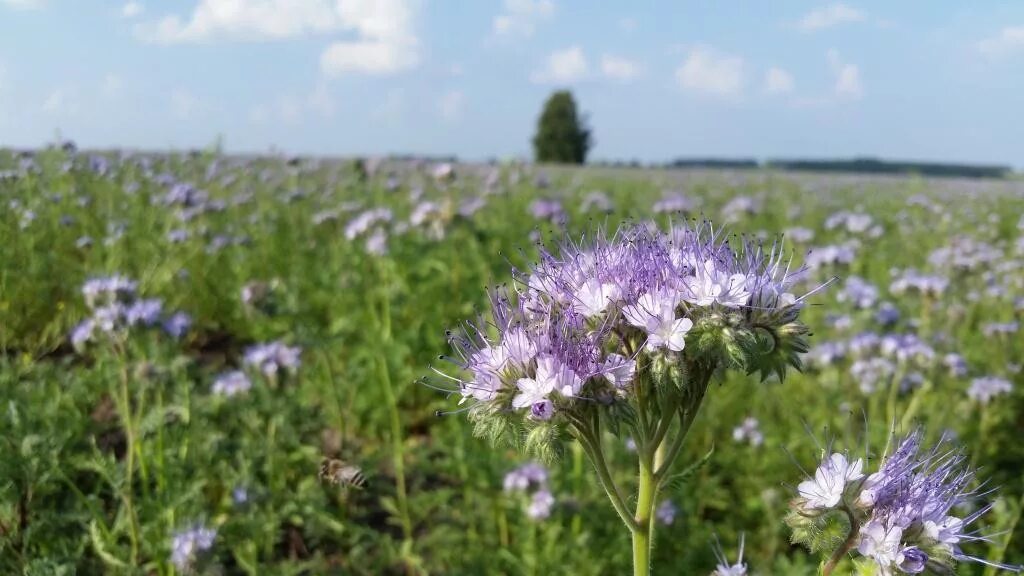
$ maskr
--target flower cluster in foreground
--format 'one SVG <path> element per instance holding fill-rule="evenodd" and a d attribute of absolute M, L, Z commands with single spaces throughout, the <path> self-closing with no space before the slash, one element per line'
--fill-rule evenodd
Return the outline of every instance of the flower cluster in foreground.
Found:
<path fill-rule="evenodd" d="M 806 328 L 796 320 L 804 302 L 790 292 L 804 270 L 791 270 L 778 244 L 767 248 L 750 240 L 727 237 L 705 222 L 694 226 L 673 226 L 666 234 L 646 226 L 624 226 L 612 238 L 600 233 L 588 241 L 565 243 L 557 253 L 542 249 L 540 260 L 527 271 L 516 271 L 514 288 L 493 290 L 491 316 L 448 335 L 466 377 L 457 380 L 464 401 L 474 401 L 469 413 L 481 432 L 500 437 L 489 422 L 520 420 L 530 429 L 551 424 L 577 423 L 593 416 L 594 409 L 621 415 L 638 397 L 637 382 L 665 391 L 676 405 L 698 406 L 713 372 L 730 368 L 782 377 L 789 366 L 801 366 L 798 355 L 806 350 Z"/>
<path fill-rule="evenodd" d="M 846 532 L 846 542 L 835 550 L 824 574 L 829 573 L 848 552 L 856 550 L 865 562 L 881 575 L 930 573 L 949 574 L 957 561 L 974 561 L 1017 572 L 1020 567 L 990 563 L 963 553 L 960 544 L 987 539 L 967 527 L 987 512 L 991 506 L 983 506 L 970 512 L 960 512 L 978 496 L 974 472 L 966 464 L 964 454 L 948 445 L 944 438 L 933 448 L 923 447 L 921 430 L 914 430 L 903 439 L 892 453 L 885 457 L 877 471 L 868 475 L 864 473 L 862 459 L 851 461 L 841 453 L 827 454 L 811 478 L 797 485 L 799 496 L 793 500 L 787 522 L 793 530 L 793 541 L 805 544 L 814 551 L 826 551 L 837 530 Z"/>

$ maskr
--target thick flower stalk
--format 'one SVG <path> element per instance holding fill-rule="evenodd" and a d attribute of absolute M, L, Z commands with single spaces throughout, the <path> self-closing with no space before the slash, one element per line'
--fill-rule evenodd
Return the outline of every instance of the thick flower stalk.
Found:
<path fill-rule="evenodd" d="M 674 226 L 667 234 L 645 226 L 626 226 L 611 237 L 601 234 L 588 241 L 564 244 L 558 252 L 542 250 L 539 262 L 526 271 L 516 271 L 513 287 L 491 291 L 491 315 L 448 335 L 462 373 L 455 379 L 477 433 L 496 441 L 525 439 L 526 450 L 545 459 L 559 453 L 568 437 L 577 440 L 593 464 L 610 501 L 633 536 L 635 574 L 649 574 L 649 555 L 659 490 L 665 485 L 714 375 L 733 369 L 783 377 L 789 366 L 800 368 L 799 354 L 806 351 L 806 328 L 797 320 L 804 301 L 789 292 L 804 270 L 791 270 L 777 244 L 767 250 L 751 241 L 730 239 L 705 223 L 695 226 Z M 627 500 L 608 467 L 603 441 L 607 432 L 636 442 L 638 478 L 636 497 Z"/>
<path fill-rule="evenodd" d="M 822 575 L 829 576 L 850 553 L 857 552 L 858 574 L 953 574 L 956 562 L 971 561 L 1018 573 L 1021 567 L 990 562 L 964 553 L 960 544 L 977 541 L 986 541 L 986 537 L 968 526 L 988 512 L 991 506 L 975 507 L 970 513 L 963 510 L 982 495 L 977 492 L 974 471 L 965 465 L 965 456 L 958 450 L 950 447 L 945 438 L 932 448 L 923 447 L 921 430 L 914 430 L 903 439 L 892 453 L 884 457 L 878 471 L 865 475 L 862 459 L 851 461 L 841 453 L 828 453 L 811 478 L 797 485 L 799 496 L 793 500 L 787 521 L 793 532 L 793 540 L 808 546 L 812 551 L 826 553 L 829 557 L 822 567 Z"/>

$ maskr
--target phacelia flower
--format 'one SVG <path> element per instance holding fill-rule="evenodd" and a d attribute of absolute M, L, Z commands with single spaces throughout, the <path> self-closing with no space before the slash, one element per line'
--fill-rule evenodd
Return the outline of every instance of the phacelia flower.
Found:
<path fill-rule="evenodd" d="M 187 572 L 192 569 L 199 555 L 212 548 L 216 535 L 216 530 L 207 528 L 201 525 L 197 525 L 174 535 L 171 544 L 171 561 L 177 569 L 183 572 Z"/>
<path fill-rule="evenodd" d="M 1011 392 L 1013 387 L 1011 382 L 1003 378 L 990 376 L 986 376 L 973 379 L 967 393 L 969 398 L 983 405 L 988 404 L 994 397 Z"/>
<path fill-rule="evenodd" d="M 291 347 L 279 342 L 270 342 L 272 343 L 254 345 L 245 350 L 243 362 L 248 366 L 253 367 L 269 377 L 276 375 L 281 369 L 292 371 L 298 368 L 301 362 L 301 349 L 297 347 Z"/>

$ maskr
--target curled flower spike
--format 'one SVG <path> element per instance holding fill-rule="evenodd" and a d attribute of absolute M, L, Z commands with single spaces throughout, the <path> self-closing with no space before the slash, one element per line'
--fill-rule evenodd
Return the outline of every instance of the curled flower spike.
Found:
<path fill-rule="evenodd" d="M 963 553 L 960 544 L 976 541 L 988 541 L 986 537 L 966 527 L 991 510 L 991 506 L 983 506 L 963 517 L 954 511 L 983 495 L 972 487 L 976 482 L 975 473 L 966 464 L 966 458 L 960 450 L 950 447 L 945 436 L 933 447 L 925 448 L 921 430 L 915 429 L 901 440 L 894 451 L 884 458 L 878 470 L 865 477 L 862 473 L 861 459 L 850 465 L 845 456 L 835 453 L 829 454 L 816 471 L 814 480 L 805 481 L 798 486 L 799 497 L 792 502 L 793 511 L 787 519 L 795 541 L 805 544 L 814 551 L 828 550 L 827 540 L 837 527 L 848 532 L 845 542 L 831 552 L 831 559 L 824 565 L 823 574 L 829 575 L 850 551 L 855 550 L 881 574 L 950 574 L 955 562 L 972 561 L 1011 571 L 1021 571 L 1019 566 L 994 563 Z"/>

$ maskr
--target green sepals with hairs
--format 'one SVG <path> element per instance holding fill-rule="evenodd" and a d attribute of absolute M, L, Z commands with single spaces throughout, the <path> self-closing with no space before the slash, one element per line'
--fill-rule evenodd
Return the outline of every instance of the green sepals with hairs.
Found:
<path fill-rule="evenodd" d="M 549 464 L 559 460 L 564 452 L 563 430 L 558 424 L 551 422 L 543 422 L 537 424 L 529 429 L 526 435 L 525 446 L 525 452 L 543 463 Z"/>
<path fill-rule="evenodd" d="M 761 382 L 774 375 L 783 381 L 788 369 L 792 368 L 800 372 L 804 367 L 800 356 L 809 350 L 809 343 L 807 339 L 808 328 L 800 322 L 792 322 L 778 327 L 764 326 L 758 326 L 755 331 L 756 345 L 749 359 L 746 369 L 748 374 L 759 372 Z"/>
<path fill-rule="evenodd" d="M 812 516 L 797 510 L 792 510 L 786 515 L 785 522 L 792 530 L 791 539 L 792 543 L 802 545 L 815 554 L 831 555 L 847 538 L 851 528 L 847 515 L 839 510 L 832 510 L 824 511 L 819 515 Z"/>
<path fill-rule="evenodd" d="M 474 405 L 469 409 L 467 417 L 473 425 L 473 434 L 478 437 L 486 439 L 494 447 L 506 446 L 519 450 L 522 446 L 522 440 L 525 432 L 522 420 L 518 415 L 495 404 L 481 402 Z"/>

